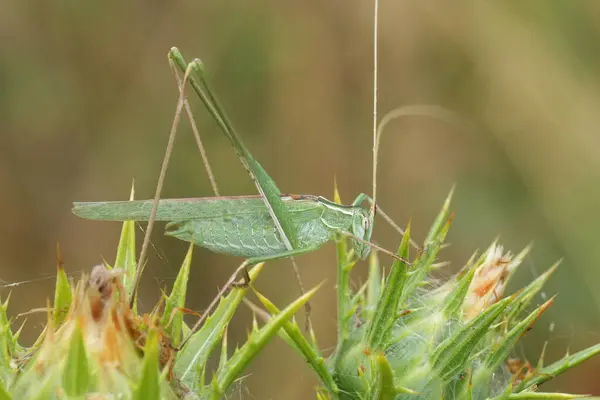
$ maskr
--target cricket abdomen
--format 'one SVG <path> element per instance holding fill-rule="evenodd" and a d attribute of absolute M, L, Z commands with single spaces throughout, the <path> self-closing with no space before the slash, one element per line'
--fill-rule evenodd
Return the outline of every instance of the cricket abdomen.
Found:
<path fill-rule="evenodd" d="M 273 256 L 287 251 L 286 247 L 269 214 L 265 213 L 261 215 L 233 215 L 199 220 L 177 221 L 168 224 L 166 234 L 195 244 L 215 252 L 247 258 Z M 306 220 L 295 223 L 298 236 L 298 248 L 302 248 L 318 246 L 331 239 L 332 232 L 318 219 Z"/>

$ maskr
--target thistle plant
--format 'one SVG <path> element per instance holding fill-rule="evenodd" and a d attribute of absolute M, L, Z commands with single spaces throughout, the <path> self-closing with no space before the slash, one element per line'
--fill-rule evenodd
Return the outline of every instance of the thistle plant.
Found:
<path fill-rule="evenodd" d="M 556 267 L 552 267 L 524 288 L 504 297 L 506 284 L 527 253 L 528 248 L 513 256 L 495 242 L 482 255 L 474 255 L 458 274 L 443 284 L 433 284 L 430 274 L 442 266 L 438 256 L 450 227 L 449 196 L 420 249 L 410 255 L 410 225 L 398 249 L 398 255 L 411 263 L 396 260 L 385 275 L 375 253 L 370 259 L 368 280 L 357 292 L 350 291 L 350 272 L 357 262 L 356 256 L 344 237 L 337 240 L 338 298 L 338 345 L 328 359 L 322 355 L 312 330 L 307 338 L 292 316 L 312 297 L 315 288 L 281 310 L 252 287 L 235 287 L 221 299 L 218 306 L 197 331 L 192 333 L 184 321 L 186 292 L 192 256 L 191 245 L 171 291 L 162 297 L 150 313 L 141 314 L 127 303 L 136 267 L 134 222 L 124 222 L 114 265 L 99 265 L 76 283 L 71 282 L 59 261 L 53 304 L 47 306 L 47 326 L 32 346 L 26 348 L 17 341 L 24 326 L 15 329 L 8 313 L 8 298 L 0 305 L 0 399 L 217 399 L 225 397 L 253 359 L 271 339 L 278 335 L 299 353 L 322 382 L 316 394 L 318 399 L 568 399 L 582 396 L 537 391 L 540 385 L 600 352 L 600 344 L 545 365 L 542 356 L 536 366 L 515 357 L 514 346 L 554 300 L 533 307 L 537 294 Z M 226 327 L 249 290 L 254 291 L 263 307 L 245 301 L 265 323 L 260 326 L 256 319 L 245 343 L 231 351 L 227 342 Z M 219 363 L 215 370 L 208 370 L 207 361 L 215 351 L 219 352 Z M 261 263 L 249 272 L 253 282 L 262 268 Z"/>
<path fill-rule="evenodd" d="M 542 355 L 536 365 L 515 357 L 514 348 L 518 340 L 529 331 L 540 316 L 553 302 L 554 298 L 534 307 L 536 295 L 558 265 L 553 266 L 527 286 L 513 294 L 504 296 L 507 283 L 528 252 L 528 247 L 516 255 L 504 251 L 500 244 L 494 243 L 481 255 L 474 254 L 458 274 L 443 284 L 436 284 L 430 274 L 445 264 L 438 259 L 453 218 L 449 210 L 451 193 L 428 233 L 423 245 L 412 258 L 409 250 L 411 241 L 409 224 L 398 250 L 398 256 L 411 259 L 410 264 L 396 260 L 385 276 L 375 253 L 371 257 L 367 282 L 356 292 L 350 291 L 349 274 L 357 260 L 343 237 L 337 243 L 338 267 L 338 342 L 334 353 L 325 359 L 303 339 L 294 323 L 285 324 L 281 336 L 300 352 L 319 377 L 322 383 L 317 395 L 319 399 L 403 399 L 417 400 L 438 399 L 472 400 L 531 399 L 566 399 L 586 396 L 559 393 L 544 393 L 538 390 L 540 385 L 599 353 L 600 343 L 545 366 Z M 264 304 L 272 313 L 278 310 L 264 300 Z"/>
<path fill-rule="evenodd" d="M 134 221 L 124 222 L 115 265 L 99 265 L 75 284 L 71 283 L 59 261 L 53 306 L 47 306 L 48 314 L 47 323 L 41 335 L 30 348 L 18 343 L 23 326 L 14 331 L 7 311 L 9 299 L 0 304 L 0 400 L 15 399 L 221 399 L 265 345 L 313 295 L 316 289 L 306 293 L 261 327 L 255 324 L 245 343 L 231 351 L 227 344 L 226 327 L 248 290 L 244 287 L 236 287 L 223 297 L 214 311 L 193 334 L 183 320 L 185 298 L 192 256 L 192 245 L 183 262 L 170 294 L 162 297 L 150 313 L 140 315 L 135 307 L 130 307 L 127 300 L 131 291 L 136 265 Z M 220 362 L 215 371 L 207 371 L 207 361 L 220 342 Z M 250 271 L 250 277 L 255 280 L 263 267 L 261 263 Z"/>

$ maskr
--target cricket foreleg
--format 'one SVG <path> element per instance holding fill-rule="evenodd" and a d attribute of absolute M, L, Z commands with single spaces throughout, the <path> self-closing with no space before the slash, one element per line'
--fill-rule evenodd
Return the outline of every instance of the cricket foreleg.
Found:
<path fill-rule="evenodd" d="M 191 69 L 186 69 L 183 80 L 184 84 L 180 88 L 176 111 L 173 120 L 166 149 L 161 168 L 156 188 L 151 215 L 148 221 L 147 229 L 144 238 L 133 282 L 132 289 L 129 300 L 129 304 L 132 308 L 136 298 L 141 276 L 145 266 L 146 256 L 150 242 L 150 238 L 156 218 L 160 197 L 175 139 L 185 101 L 185 97 L 184 93 L 185 83 L 189 76 Z"/>
<path fill-rule="evenodd" d="M 396 260 L 401 261 L 405 263 L 410 266 L 412 266 L 412 264 L 408 259 L 401 257 L 393 252 L 388 250 L 369 241 L 363 239 L 347 231 L 340 231 L 340 233 L 349 237 L 356 241 L 363 243 L 374 249 L 383 253 L 391 257 Z"/>
<path fill-rule="evenodd" d="M 357 206 L 359 205 L 366 200 L 370 200 L 371 199 L 368 195 L 364 193 L 360 193 L 355 199 L 352 204 L 353 206 Z M 370 203 L 372 203 L 371 201 Z"/>
<path fill-rule="evenodd" d="M 392 227 L 403 236 L 405 235 L 405 230 L 400 227 L 399 225 L 395 223 L 391 217 L 383 211 L 379 205 L 375 205 L 374 209 L 376 210 L 376 213 L 380 214 L 386 221 Z M 374 204 L 372 198 L 364 193 L 362 193 L 357 196 L 352 205 L 357 206 L 361 204 L 362 202 L 367 201 L 372 207 Z M 411 237 L 410 243 L 417 251 L 421 251 L 420 247 Z"/>

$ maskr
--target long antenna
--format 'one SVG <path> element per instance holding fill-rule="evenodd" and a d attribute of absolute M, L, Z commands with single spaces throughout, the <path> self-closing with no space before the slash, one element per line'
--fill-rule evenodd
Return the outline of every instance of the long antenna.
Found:
<path fill-rule="evenodd" d="M 379 15 L 379 0 L 374 0 L 373 39 L 373 170 L 372 179 L 373 191 L 371 201 L 370 216 L 374 219 L 377 208 L 377 172 L 378 156 L 381 134 L 383 130 L 391 121 L 402 117 L 411 116 L 424 116 L 433 117 L 454 126 L 462 126 L 462 122 L 458 116 L 450 111 L 442 107 L 434 105 L 414 105 L 402 106 L 394 109 L 384 115 L 380 123 L 378 125 L 378 37 Z M 396 225 L 385 213 L 381 215 L 395 228 L 404 235 L 403 230 Z M 415 248 L 419 249 L 419 247 L 411 238 L 410 242 Z"/>
<path fill-rule="evenodd" d="M 378 94 L 378 36 L 379 4 L 379 0 L 375 0 L 374 5 L 373 41 L 373 178 L 372 176 L 373 184 L 373 188 L 371 212 L 374 218 L 376 207 L 377 164 L 377 152 L 378 142 L 377 134 L 378 122 L 377 112 Z"/>

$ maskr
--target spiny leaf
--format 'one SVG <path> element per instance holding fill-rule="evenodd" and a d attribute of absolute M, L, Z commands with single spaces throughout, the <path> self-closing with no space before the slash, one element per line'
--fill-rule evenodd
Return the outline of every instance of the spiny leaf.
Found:
<path fill-rule="evenodd" d="M 371 319 L 372 316 L 376 309 L 377 303 L 381 294 L 381 269 L 376 251 L 371 251 L 369 259 L 369 270 L 367 283 L 366 302 L 365 310 L 363 311 L 365 320 Z"/>
<path fill-rule="evenodd" d="M 135 232 L 135 221 L 125 221 L 123 223 L 115 262 L 113 267 L 122 269 L 124 273 L 122 282 L 126 289 L 128 298 L 131 294 L 133 282 L 135 276 L 137 264 L 136 257 Z M 133 182 L 132 184 L 130 196 L 130 200 L 134 200 L 135 193 L 134 184 Z"/>
<path fill-rule="evenodd" d="M 394 379 L 392 370 L 385 356 L 379 354 L 376 358 L 376 380 L 372 389 L 366 399 L 377 400 L 394 400 L 398 393 L 394 386 Z"/>
<path fill-rule="evenodd" d="M 577 395 L 561 393 L 553 393 L 531 392 L 526 392 L 524 393 L 520 393 L 510 394 L 508 397 L 509 400 L 557 400 L 572 399 L 588 397 L 587 395 Z"/>
<path fill-rule="evenodd" d="M 212 398 L 221 398 L 230 386 L 243 370 L 254 358 L 266 344 L 289 319 L 315 294 L 319 287 L 317 287 L 309 291 L 288 306 L 280 313 L 276 315 L 258 331 L 252 332 L 246 342 L 216 374 L 217 381 L 213 387 Z"/>
<path fill-rule="evenodd" d="M 219 360 L 219 364 L 218 369 L 222 368 L 228 360 L 228 350 L 227 325 L 223 334 L 221 346 L 221 352 Z"/>
<path fill-rule="evenodd" d="M 531 251 L 532 247 L 533 247 L 532 244 L 529 244 L 519 253 L 517 255 L 513 256 L 510 262 L 510 266 L 508 268 L 509 270 L 513 270 L 519 265 L 521 265 L 525 258 Z"/>
<path fill-rule="evenodd" d="M 21 349 L 17 342 L 16 335 L 12 333 L 11 325 L 11 321 L 9 320 L 7 312 L 10 294 L 2 304 L 0 301 L 0 365 L 7 371 L 11 370 L 10 363 L 12 358 L 17 351 Z"/>
<path fill-rule="evenodd" d="M 284 322 L 282 327 L 293 348 L 300 353 L 320 378 L 322 383 L 330 393 L 337 393 L 338 389 L 330 372 L 326 366 L 323 358 L 316 347 L 310 344 L 302 334 L 300 328 L 295 320 Z M 263 305 L 272 315 L 277 315 L 282 312 L 271 302 L 261 294 L 255 291 L 256 294 Z"/>
<path fill-rule="evenodd" d="M 165 305 L 164 312 L 160 322 L 171 338 L 173 345 L 177 346 L 181 339 L 183 316 L 180 311 L 173 315 L 173 310 L 184 307 L 185 303 L 187 286 L 189 279 L 189 275 L 192 257 L 193 243 L 191 243 L 185 258 L 180 269 L 170 295 L 166 300 Z"/>
<path fill-rule="evenodd" d="M 349 321 L 352 314 L 350 311 L 352 307 L 350 292 L 350 273 L 351 267 L 348 268 L 349 259 L 348 244 L 346 237 L 337 234 L 336 241 L 337 269 L 337 340 L 338 346 L 342 344 L 348 336 L 349 332 Z"/>
<path fill-rule="evenodd" d="M 512 383 L 510 384 L 508 384 L 503 393 L 498 396 L 497 396 L 490 400 L 508 400 L 512 392 Z M 488 390 L 489 392 L 489 388 L 487 388 Z"/>
<path fill-rule="evenodd" d="M 144 357 L 142 367 L 141 376 L 138 385 L 133 394 L 133 400 L 160 400 L 161 396 L 160 391 L 160 378 L 158 366 L 159 359 L 159 355 L 158 351 L 159 347 L 159 341 L 157 329 L 151 328 L 149 331 L 146 344 L 144 348 Z"/>
<path fill-rule="evenodd" d="M 226 327 L 246 293 L 247 289 L 243 288 L 233 288 L 230 294 L 226 296 L 222 299 L 212 315 L 207 318 L 204 324 L 189 340 L 182 350 L 178 351 L 174 366 L 174 372 L 184 384 L 193 388 L 196 379 L 195 374 L 197 364 L 204 365 L 206 364 L 211 352 L 218 343 Z M 255 266 L 250 272 L 251 281 L 254 281 L 262 269 L 263 265 L 262 263 Z"/>
<path fill-rule="evenodd" d="M 331 398 L 328 394 L 328 393 L 323 390 L 319 390 L 317 393 L 317 400 L 330 400 Z"/>
<path fill-rule="evenodd" d="M 334 175 L 334 185 L 333 200 L 336 204 L 341 205 L 342 203 L 341 197 L 339 191 L 336 178 Z"/>
<path fill-rule="evenodd" d="M 0 301 L 0 324 L 9 324 L 9 321 L 7 313 L 8 306 L 10 299 L 10 294 L 9 294 L 4 302 L 1 302 L 1 298 Z"/>
<path fill-rule="evenodd" d="M 12 400 L 12 396 L 7 392 L 3 385 L 1 379 L 0 382 L 0 400 Z"/>
<path fill-rule="evenodd" d="M 528 306 L 530 302 L 544 285 L 553 272 L 556 270 L 560 263 L 560 261 L 553 265 L 545 272 L 523 289 L 516 295 L 513 303 L 506 309 L 506 317 L 507 321 L 511 322 L 518 318 L 522 311 Z"/>
<path fill-rule="evenodd" d="M 451 380 L 447 382 L 443 390 L 444 395 L 441 397 L 444 399 L 451 399 L 470 400 L 473 398 L 472 391 L 472 373 L 471 369 L 467 369 L 463 374 L 456 376 Z M 476 396 L 476 399 L 481 398 Z"/>
<path fill-rule="evenodd" d="M 72 293 L 69 281 L 64 269 L 60 247 L 57 243 L 57 276 L 55 288 L 53 319 L 55 326 L 59 326 L 64 320 L 66 318 L 67 312 L 72 302 Z"/>
<path fill-rule="evenodd" d="M 350 306 L 344 319 L 350 323 L 351 319 L 356 316 L 358 310 L 361 309 L 363 315 L 365 307 L 365 293 L 368 286 L 368 282 L 365 282 L 358 291 L 356 291 L 351 299 Z"/>
<path fill-rule="evenodd" d="M 353 314 L 353 306 L 351 301 L 350 286 L 350 273 L 357 261 L 352 255 L 352 250 L 348 250 L 348 238 L 344 235 L 336 235 L 337 276 L 337 292 L 338 344 L 348 336 L 349 330 L 349 320 Z M 333 197 L 336 204 L 342 204 L 342 202 L 336 180 L 334 180 L 334 193 Z"/>
<path fill-rule="evenodd" d="M 378 302 L 372 319 L 367 329 L 365 341 L 369 349 L 376 351 L 382 350 L 389 334 L 393 323 L 397 318 L 397 312 L 400 299 L 402 295 L 407 269 L 407 263 L 396 259 L 393 264 Z M 410 243 L 410 223 L 406 229 L 405 233 L 398 249 L 398 255 L 404 259 L 408 258 Z"/>
<path fill-rule="evenodd" d="M 13 370 L 11 367 L 11 363 L 13 358 L 11 352 L 9 348 L 11 338 L 10 325 L 0 324 L 0 386 L 3 382 L 8 385 L 13 379 Z M 0 394 L 2 391 L 0 389 Z"/>
<path fill-rule="evenodd" d="M 445 201 L 441 210 L 434 221 L 427 236 L 425 240 L 425 246 L 429 245 L 439 240 L 438 238 L 445 223 L 448 218 L 450 205 L 453 195 L 455 189 L 453 185 Z"/>
<path fill-rule="evenodd" d="M 196 387 L 198 388 L 202 388 L 205 386 L 206 376 L 206 365 L 201 365 L 203 364 L 198 363 L 197 367 L 196 376 L 196 383 L 197 383 Z"/>
<path fill-rule="evenodd" d="M 26 318 L 21 324 L 20 326 L 14 334 L 13 336 L 14 338 L 14 347 L 13 352 L 17 353 L 15 352 L 22 350 L 22 347 L 18 344 L 18 340 L 20 337 L 20 336 L 24 329 L 24 328 L 27 321 Z"/>
<path fill-rule="evenodd" d="M 60 381 L 60 370 L 56 368 L 47 373 L 42 382 L 36 381 L 34 385 L 26 384 L 26 387 L 22 387 L 21 390 L 22 396 L 16 390 L 12 393 L 14 398 L 19 399 L 44 400 L 56 398 L 56 389 Z"/>
<path fill-rule="evenodd" d="M 63 388 L 68 396 L 83 396 L 94 388 L 93 379 L 89 369 L 89 364 L 81 327 L 78 323 L 73 332 L 65 365 L 62 373 L 63 383 Z"/>
<path fill-rule="evenodd" d="M 596 344 L 596 345 L 589 347 L 574 354 L 566 356 L 550 365 L 538 370 L 536 374 L 530 379 L 523 381 L 518 387 L 516 391 L 520 392 L 535 385 L 537 386 L 556 377 L 570 369 L 591 358 L 600 353 L 600 344 Z"/>
<path fill-rule="evenodd" d="M 253 315 L 252 324 L 252 332 L 255 332 L 259 330 L 260 329 L 258 323 L 258 321 L 256 317 L 256 314 Z"/>
<path fill-rule="evenodd" d="M 454 316 L 459 312 L 467 294 L 471 283 L 477 269 L 477 266 L 472 266 L 467 272 L 459 281 L 455 283 L 453 290 L 447 295 L 443 302 L 444 306 L 443 311 L 446 317 L 450 318 Z"/>
<path fill-rule="evenodd" d="M 442 227 L 440 231 L 435 234 L 434 239 L 426 245 L 422 253 L 414 263 L 414 265 L 407 277 L 403 292 L 399 303 L 402 307 L 408 297 L 413 294 L 416 289 L 422 285 L 426 277 L 432 269 L 435 260 L 449 230 L 452 220 L 451 216 Z"/>
<path fill-rule="evenodd" d="M 439 371 L 442 379 L 448 379 L 464 370 L 468 362 L 470 356 L 482 337 L 488 332 L 490 326 L 500 314 L 513 299 L 511 298 L 506 298 L 496 303 L 473 319 L 470 323 L 460 329 L 450 337 L 443 341 L 438 347 L 432 357 L 434 367 Z"/>
<path fill-rule="evenodd" d="M 512 329 L 504 338 L 501 343 L 499 348 L 494 351 L 486 360 L 486 365 L 489 370 L 493 370 L 501 365 L 508 356 L 510 352 L 514 347 L 514 346 L 521 337 L 546 310 L 552 303 L 554 298 L 551 298 L 535 310 Z"/>

